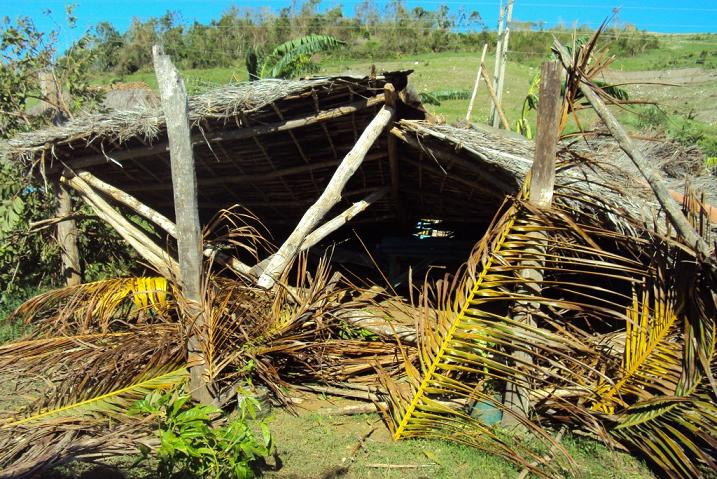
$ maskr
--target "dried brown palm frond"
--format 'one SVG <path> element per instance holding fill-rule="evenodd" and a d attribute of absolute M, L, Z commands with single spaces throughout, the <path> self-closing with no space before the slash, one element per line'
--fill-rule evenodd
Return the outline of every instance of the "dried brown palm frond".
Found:
<path fill-rule="evenodd" d="M 32 323 L 35 336 L 42 337 L 57 335 L 81 335 L 124 331 L 129 324 L 146 324 L 167 321 L 173 300 L 178 292 L 172 290 L 166 279 L 159 277 L 138 277 L 134 278 L 114 278 L 51 290 L 34 297 L 22 304 L 7 320 L 21 320 L 28 324 Z"/>
<path fill-rule="evenodd" d="M 34 473 L 78 452 L 85 454 L 102 454 L 104 446 L 111 449 L 121 444 L 132 444 L 134 433 L 145 434 L 147 426 L 141 419 L 128 416 L 127 411 L 132 404 L 153 390 L 174 388 L 186 379 L 186 350 L 181 329 L 175 324 L 156 324 L 133 328 L 132 332 L 88 335 L 62 338 L 46 338 L 7 344 L 0 351 L 0 363 L 12 364 L 12 368 L 3 368 L 0 374 L 8 397 L 1 398 L 4 409 L 0 415 L 0 445 L 0 468 L 13 471 L 30 471 Z"/>
<path fill-rule="evenodd" d="M 256 264 L 259 260 L 262 252 L 274 252 L 277 248 L 270 242 L 271 235 L 269 231 L 259 218 L 245 208 L 238 204 L 228 208 L 220 210 L 203 229 L 203 235 L 206 247 L 218 246 L 215 250 L 232 249 L 238 258 L 247 254 Z"/>
<path fill-rule="evenodd" d="M 544 425 L 565 421 L 589 431 L 612 444 L 647 453 L 664 472 L 675 477 L 694 477 L 701 467 L 714 467 L 709 458 L 717 441 L 716 408 L 709 403 L 706 388 L 714 371 L 714 286 L 690 273 L 684 251 L 657 238 L 645 249 L 645 237 L 634 237 L 602 228 L 599 219 L 577 214 L 571 204 L 578 199 L 558 196 L 552 209 L 538 209 L 519 199 L 510 202 L 477 247 L 465 269 L 456 276 L 423 288 L 424 312 L 417 326 L 420 354 L 418 367 L 406 360 L 407 384 L 383 380 L 391 397 L 388 415 L 395 437 L 443 436 L 500 454 L 524 467 L 537 453 L 528 445 L 507 441 L 498 429 L 470 416 L 471 410 L 446 407 L 445 400 L 489 404 L 524 426 L 540 441 L 565 455 L 565 451 L 555 446 Z M 518 391 L 522 401 L 531 403 L 527 416 L 512 404 L 502 404 L 494 395 L 508 390 Z M 559 473 L 554 466 L 531 467 L 533 473 L 551 478 Z M 524 276 L 527 267 L 540 269 L 541 276 Z"/>

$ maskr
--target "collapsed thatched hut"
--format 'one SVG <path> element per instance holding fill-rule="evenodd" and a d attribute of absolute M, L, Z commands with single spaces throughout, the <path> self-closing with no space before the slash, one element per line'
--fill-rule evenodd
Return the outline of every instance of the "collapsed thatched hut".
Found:
<path fill-rule="evenodd" d="M 424 111 L 405 90 L 410 72 L 393 72 L 377 78 L 333 77 L 294 81 L 267 80 L 220 87 L 190 98 L 189 105 L 201 221 L 206 225 L 217 212 L 238 203 L 257 216 L 280 245 L 327 186 L 334 171 L 385 102 L 384 87 L 390 82 L 398 91 L 395 121 L 388 135 L 379 135 L 326 218 L 344 214 L 396 284 L 404 280 L 409 266 L 416 272 L 433 264 L 459 264 L 481 236 L 506 196 L 517 193 L 532 163 L 534 144 L 519 136 L 485 127 L 460 128 L 426 122 Z M 6 156 L 51 181 L 70 171 L 84 172 L 126 194 L 172 221 L 174 216 L 170 162 L 166 126 L 161 108 L 141 103 L 132 109 L 117 109 L 80 116 L 64 124 L 17 137 L 7 144 Z M 602 218 L 618 229 L 657 224 L 660 208 L 647 184 L 623 161 L 606 161 L 591 145 L 565 144 L 558 152 L 562 166 L 557 178 L 557 188 L 564 196 L 575 196 L 626 214 Z M 372 268 L 361 241 L 345 229 L 322 239 L 325 244 L 340 238 L 346 241 L 335 250 L 335 260 Z M 681 179 L 673 179 L 670 185 L 679 195 Z M 420 232 L 430 240 L 419 241 Z"/>

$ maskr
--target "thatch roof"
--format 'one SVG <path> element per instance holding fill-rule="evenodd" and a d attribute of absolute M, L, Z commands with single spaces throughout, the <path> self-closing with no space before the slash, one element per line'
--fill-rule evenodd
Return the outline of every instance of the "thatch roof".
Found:
<path fill-rule="evenodd" d="M 534 153 L 534 143 L 518 135 L 488 127 L 461 128 L 422 121 L 402 121 L 397 126 L 396 133 L 404 140 L 403 157 L 419 157 L 419 161 L 406 164 L 412 171 L 404 172 L 404 177 L 421 178 L 416 190 L 420 190 L 425 184 L 441 183 L 441 192 L 460 190 L 460 196 L 442 195 L 435 198 L 438 204 L 432 203 L 429 208 L 476 216 L 492 215 L 496 208 L 496 200 L 484 190 L 505 194 L 516 194 L 532 164 Z M 581 140 L 562 144 L 558 153 L 560 166 L 556 178 L 556 194 L 565 201 L 570 201 L 585 214 L 614 211 L 621 215 L 602 218 L 618 228 L 632 230 L 635 226 L 662 227 L 661 208 L 650 188 L 632 164 L 612 142 L 604 140 L 586 142 Z M 717 178 L 697 172 L 692 181 L 710 194 L 717 189 Z M 668 187 L 680 193 L 684 190 L 685 177 L 671 177 L 665 174 Z M 646 150 L 658 148 L 654 143 L 643 142 L 639 146 Z M 408 200 L 421 203 L 420 196 Z"/>

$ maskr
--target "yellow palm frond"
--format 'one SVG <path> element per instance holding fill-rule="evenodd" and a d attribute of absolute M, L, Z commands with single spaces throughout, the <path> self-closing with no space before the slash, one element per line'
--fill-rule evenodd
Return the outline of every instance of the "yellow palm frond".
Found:
<path fill-rule="evenodd" d="M 640 299 L 637 293 L 633 291 L 633 304 L 627 309 L 625 322 L 626 336 L 621 375 L 612 385 L 601 385 L 596 394 L 601 398 L 592 406 L 593 410 L 613 414 L 617 405 L 624 407 L 628 405 L 621 397 L 628 394 L 639 397 L 646 397 L 653 382 L 658 378 L 673 376 L 675 387 L 679 379 L 681 370 L 682 352 L 680 343 L 667 341 L 668 336 L 680 332 L 675 330 L 679 319 L 673 308 L 674 293 L 660 291 L 656 288 L 652 298 L 648 289 L 644 289 Z M 674 389 L 660 391 L 669 396 L 675 393 Z"/>

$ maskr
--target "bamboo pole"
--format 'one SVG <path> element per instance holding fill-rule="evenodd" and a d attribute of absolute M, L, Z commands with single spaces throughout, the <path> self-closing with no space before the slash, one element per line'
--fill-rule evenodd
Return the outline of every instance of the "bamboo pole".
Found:
<path fill-rule="evenodd" d="M 580 81 L 579 88 L 618 143 L 621 148 L 627 155 L 651 187 L 657 199 L 665 211 L 668 218 L 677 231 L 684 239 L 686 243 L 692 247 L 704 258 L 709 258 L 711 254 L 709 245 L 696 233 L 683 213 L 680 207 L 670 194 L 659 171 L 648 164 L 647 160 L 638 149 L 636 149 L 626 132 L 602 100 L 592 89 L 588 83 Z M 565 68 L 570 72 L 576 73 L 570 55 L 559 41 L 554 39 L 554 48 L 558 53 Z"/>
<path fill-rule="evenodd" d="M 470 123 L 473 109 L 479 86 L 483 67 L 487 51 L 488 45 L 489 44 L 485 43 L 482 52 L 477 74 L 467 112 L 466 117 L 466 121 Z"/>
<path fill-rule="evenodd" d="M 141 202 L 133 196 L 120 189 L 113 186 L 99 179 L 87 171 L 81 171 L 76 174 L 84 180 L 94 188 L 118 202 L 128 207 L 140 215 L 157 225 L 173 238 L 177 239 L 177 231 L 175 223 L 165 216 Z M 203 255 L 206 257 L 214 257 L 217 263 L 228 268 L 238 274 L 243 275 L 249 275 L 251 268 L 236 258 L 220 252 L 210 246 L 203 248 Z"/>
<path fill-rule="evenodd" d="M 179 278 L 183 296 L 187 302 L 187 312 L 189 317 L 188 340 L 187 346 L 190 368 L 190 389 L 193 398 L 203 404 L 211 404 L 212 398 L 205 380 L 206 364 L 203 348 L 207 341 L 208 332 L 203 312 L 204 308 L 202 290 L 203 263 L 202 256 L 203 247 L 198 209 L 196 176 L 188 112 L 188 100 L 183 81 L 175 67 L 159 45 L 154 45 L 153 50 L 154 67 L 158 83 L 161 102 L 166 124 L 169 144 L 174 203 L 176 220 L 178 253 L 180 274 Z"/>
<path fill-rule="evenodd" d="M 58 217 L 67 219 L 57 222 L 56 230 L 58 243 L 60 247 L 60 251 L 62 264 L 62 275 L 65 279 L 66 285 L 71 286 L 79 285 L 81 281 L 79 249 L 77 244 L 78 232 L 76 223 L 72 216 L 72 200 L 69 191 L 59 180 L 56 184 L 56 192 L 58 203 L 56 213 Z"/>
<path fill-rule="evenodd" d="M 555 180 L 555 165 L 559 132 L 561 98 L 560 63 L 556 61 L 543 63 L 541 71 L 535 157 L 529 176 L 530 185 L 528 202 L 540 208 L 549 208 L 552 202 Z M 525 373 L 516 373 L 516 381 L 507 383 L 504 395 L 503 402 L 509 413 L 502 416 L 502 424 L 507 427 L 513 427 L 520 423 L 520 418 L 527 418 L 530 410 L 530 377 L 529 370 L 533 362 L 533 355 L 528 351 L 516 349 L 511 353 L 512 367 Z M 521 296 L 539 295 L 542 288 L 544 260 L 548 238 L 545 231 L 529 231 L 524 233 L 533 240 L 531 246 L 522 251 L 526 259 L 521 262 L 522 269 L 518 272 L 519 280 L 516 293 Z M 534 316 L 540 312 L 540 303 L 528 300 L 516 302 L 513 308 L 513 319 L 518 323 L 522 323 L 531 328 L 537 326 Z"/>
<path fill-rule="evenodd" d="M 481 69 L 481 73 L 485 81 L 494 106 L 496 110 L 505 129 L 511 131 L 510 126 L 508 121 L 500 105 L 500 103 L 496 95 L 495 89 L 489 76 L 486 72 L 485 68 Z"/>
<path fill-rule="evenodd" d="M 94 211 L 97 216 L 113 227 L 127 243 L 137 251 L 139 255 L 161 275 L 171 280 L 175 279 L 179 272 L 179 266 L 175 260 L 134 225 L 120 214 L 83 180 L 77 176 L 67 176 L 60 178 L 63 183 L 75 189 L 81 197 Z"/>
<path fill-rule="evenodd" d="M 510 24 L 512 20 L 512 16 L 514 0 L 509 0 L 507 7 L 507 12 L 504 31 L 503 32 L 503 39 L 501 43 L 501 49 L 500 54 L 501 58 L 499 70 L 495 72 L 497 80 L 496 81 L 496 85 L 497 109 L 502 107 L 502 101 L 505 79 L 505 73 L 507 61 L 507 55 L 510 33 Z M 494 116 L 492 120 L 492 126 L 497 128 L 499 126 L 498 119 Z M 499 55 L 497 51 L 495 55 Z"/>
<path fill-rule="evenodd" d="M 341 200 L 341 194 L 346 184 L 360 166 L 368 151 L 390 122 L 395 110 L 387 105 L 384 105 L 360 136 L 357 142 L 338 167 L 326 188 L 319 198 L 306 212 L 295 229 L 273 257 L 257 282 L 258 287 L 271 288 L 279 276 L 293 260 L 305 238 L 329 211 L 335 205 Z"/>

